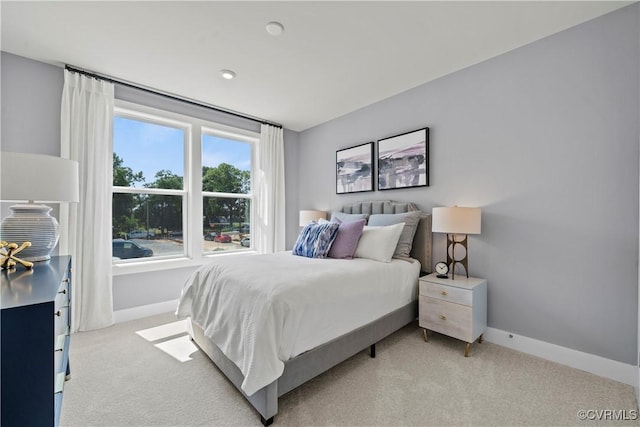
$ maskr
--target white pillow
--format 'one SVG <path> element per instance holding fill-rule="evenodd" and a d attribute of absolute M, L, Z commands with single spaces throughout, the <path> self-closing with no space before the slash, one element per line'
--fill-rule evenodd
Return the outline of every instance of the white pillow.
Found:
<path fill-rule="evenodd" d="M 394 225 L 384 226 L 365 226 L 357 247 L 354 257 L 359 258 L 365 258 L 385 262 L 390 262 L 404 227 L 405 223 L 399 223 Z"/>
<path fill-rule="evenodd" d="M 405 258 L 409 258 L 412 249 L 413 241 L 420 220 L 421 212 L 419 211 L 413 211 L 409 212 L 392 214 L 375 214 L 370 216 L 368 223 L 371 226 L 386 226 L 401 222 L 405 222 L 405 226 L 401 234 L 394 253 L 394 257 Z"/>

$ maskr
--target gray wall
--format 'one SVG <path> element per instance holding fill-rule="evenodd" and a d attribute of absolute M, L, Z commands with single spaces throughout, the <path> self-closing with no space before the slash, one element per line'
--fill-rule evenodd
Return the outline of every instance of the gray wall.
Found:
<path fill-rule="evenodd" d="M 60 109 L 63 81 L 63 72 L 61 68 L 2 52 L 0 58 L 1 104 L 0 139 L 0 149 L 3 151 L 33 153 L 60 156 Z M 9 207 L 13 203 L 0 203 L 0 219 L 10 214 Z M 48 203 L 52 208 L 51 215 L 57 218 L 59 213 L 59 205 L 55 203 Z M 57 246 L 51 254 L 55 255 L 59 252 Z"/>
<path fill-rule="evenodd" d="M 470 237 L 469 264 L 471 275 L 489 279 L 488 324 L 492 327 L 631 364 L 637 364 L 638 250 L 639 59 L 639 8 L 636 4 L 447 76 L 300 133 L 299 138 L 299 208 L 332 209 L 348 202 L 370 198 L 413 201 L 427 211 L 436 206 L 477 206 L 483 208 L 482 235 Z M 345 195 L 335 195 L 335 150 L 426 126 L 430 127 L 430 187 Z M 445 236 L 434 234 L 434 262 L 445 258 Z"/>
<path fill-rule="evenodd" d="M 44 154 L 59 156 L 60 152 L 60 110 L 63 80 L 63 69 L 58 67 L 34 61 L 4 52 L 0 55 L 1 93 L 1 150 L 7 151 Z"/>

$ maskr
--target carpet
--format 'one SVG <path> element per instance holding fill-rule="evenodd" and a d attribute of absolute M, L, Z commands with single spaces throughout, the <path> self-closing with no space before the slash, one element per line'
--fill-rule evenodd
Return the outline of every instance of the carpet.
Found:
<path fill-rule="evenodd" d="M 463 357 L 463 342 L 432 332 L 425 343 L 416 321 L 377 343 L 375 360 L 363 351 L 280 398 L 279 411 L 275 418 L 274 426 L 495 426 L 640 425 L 634 391 L 631 386 L 486 342 L 473 344 L 468 358 Z M 169 313 L 124 323 L 100 330 L 73 334 L 70 347 L 71 379 L 65 384 L 61 426 L 260 426 L 260 416 L 212 363 L 187 337 L 184 324 Z"/>

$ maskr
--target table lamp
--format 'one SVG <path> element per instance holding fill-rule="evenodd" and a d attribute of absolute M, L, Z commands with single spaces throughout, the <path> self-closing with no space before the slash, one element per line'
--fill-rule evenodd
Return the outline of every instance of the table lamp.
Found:
<path fill-rule="evenodd" d="M 437 207 L 432 209 L 432 231 L 435 232 L 447 233 L 447 265 L 451 266 L 452 279 L 454 279 L 456 264 L 462 264 L 465 270 L 467 278 L 469 277 L 468 269 L 467 234 L 480 234 L 481 230 L 481 208 L 461 207 L 455 206 L 453 207 Z M 455 254 L 456 245 L 461 245 L 464 249 L 464 257 L 456 261 Z M 463 238 L 456 240 L 456 235 L 463 235 Z"/>
<path fill-rule="evenodd" d="M 78 162 L 71 160 L 47 155 L 9 152 L 0 152 L 0 200 L 24 202 L 10 207 L 11 214 L 0 222 L 0 240 L 21 244 L 28 240 L 32 245 L 20 252 L 20 257 L 27 261 L 44 261 L 50 259 L 50 254 L 57 244 L 59 237 L 59 226 L 57 220 L 49 214 L 52 208 L 46 205 L 33 202 L 79 202 L 79 172 Z"/>
<path fill-rule="evenodd" d="M 299 227 L 303 227 L 312 221 L 316 221 L 320 219 L 326 219 L 326 212 L 317 210 L 299 210 Z"/>

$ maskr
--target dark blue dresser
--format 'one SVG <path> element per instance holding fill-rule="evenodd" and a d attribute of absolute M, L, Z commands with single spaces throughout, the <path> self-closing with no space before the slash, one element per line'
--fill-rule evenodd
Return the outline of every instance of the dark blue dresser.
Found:
<path fill-rule="evenodd" d="M 1 272 L 1 300 L 0 395 L 0 423 L 2 427 L 57 426 L 59 422 L 65 378 L 69 376 L 68 354 L 70 339 L 71 256 L 57 256 L 48 261 L 35 263 L 33 270 L 26 270 L 20 266 L 13 270 Z"/>

